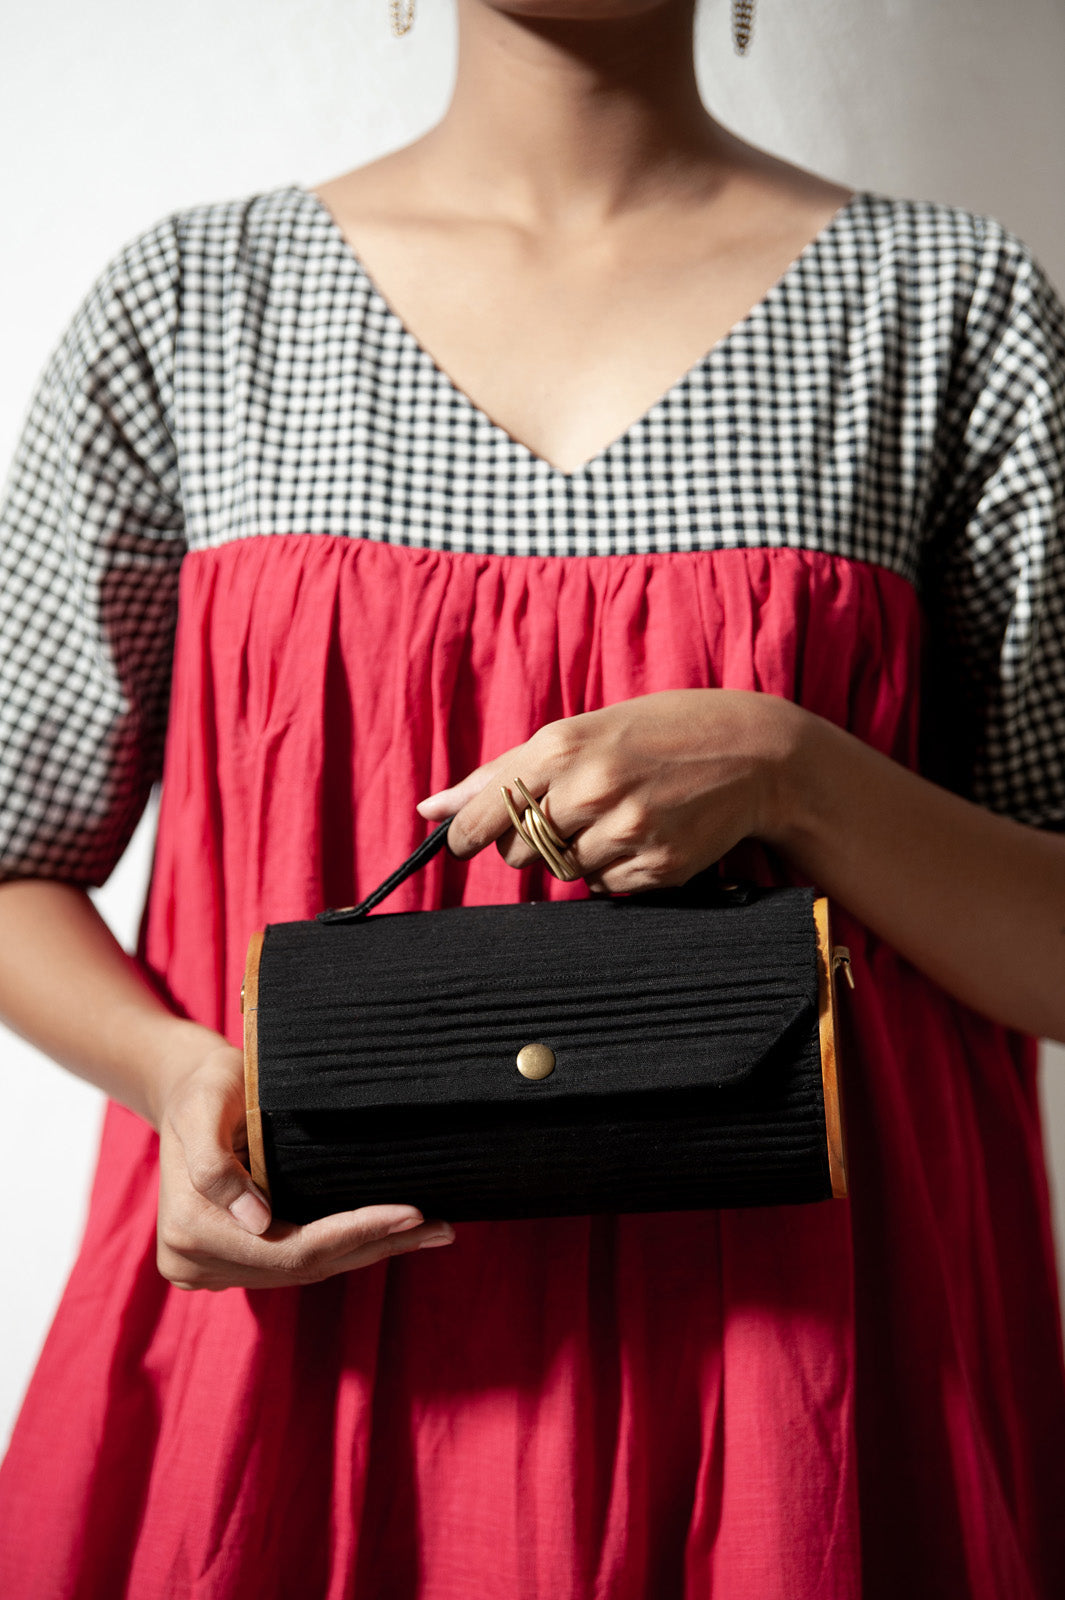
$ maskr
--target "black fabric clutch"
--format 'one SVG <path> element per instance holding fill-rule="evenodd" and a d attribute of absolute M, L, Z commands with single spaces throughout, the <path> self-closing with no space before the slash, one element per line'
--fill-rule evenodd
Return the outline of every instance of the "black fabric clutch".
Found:
<path fill-rule="evenodd" d="M 831 942 L 827 901 L 808 889 L 723 888 L 706 873 L 683 887 L 623 897 L 471 907 L 367 916 L 367 912 L 446 843 L 446 821 L 365 902 L 306 921 L 272 924 L 250 940 L 242 995 L 249 1166 L 279 1218 L 298 1222 L 372 1203 L 404 1203 L 451 1221 L 816 1202 L 847 1193 L 836 1040 L 835 973 L 849 955 Z"/>

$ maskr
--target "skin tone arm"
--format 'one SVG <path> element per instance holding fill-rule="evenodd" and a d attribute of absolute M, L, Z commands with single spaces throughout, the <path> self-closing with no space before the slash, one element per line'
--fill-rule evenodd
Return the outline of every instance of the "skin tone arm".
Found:
<path fill-rule="evenodd" d="M 238 1156 L 245 1149 L 242 1053 L 210 1029 L 172 1014 L 151 991 L 137 963 L 120 948 L 84 890 L 65 883 L 26 878 L 0 883 L 0 1016 L 12 1028 L 51 1057 L 151 1123 L 160 1134 L 160 1191 L 157 1259 L 162 1275 L 181 1288 L 267 1287 L 308 1283 L 423 1246 L 438 1229 L 410 1205 L 379 1205 L 330 1216 L 304 1226 L 270 1220 Z M 446 1224 L 442 1244 L 455 1236 Z"/>
<path fill-rule="evenodd" d="M 598 447 L 625 422 L 665 385 L 646 376 L 647 351 L 662 350 L 671 310 L 678 324 L 668 380 L 692 358 L 689 301 L 676 292 L 682 281 L 706 314 L 703 348 L 744 313 L 790 260 L 793 235 L 812 235 L 814 220 L 784 164 L 741 144 L 702 107 L 692 55 L 692 0 L 459 0 L 460 45 L 453 99 L 443 120 L 406 153 L 382 159 L 381 187 L 400 219 L 392 234 L 397 264 L 410 259 L 408 220 L 430 215 L 432 261 L 484 260 L 485 235 L 536 241 L 536 248 L 501 256 L 522 306 L 544 306 L 563 356 L 538 389 L 517 360 L 501 398 L 545 454 L 569 467 Z M 901 770 L 846 735 L 767 697 L 688 690 L 632 701 L 553 725 L 420 808 L 426 818 L 461 813 L 450 834 L 458 854 L 470 855 L 496 841 L 515 867 L 525 860 L 490 778 L 522 776 L 547 805 L 599 892 L 681 881 L 750 834 L 774 844 L 825 890 L 961 999 L 1030 1032 L 1064 1037 L 1065 842 L 987 815 Z M 269 1221 L 239 1160 L 244 1138 L 240 1052 L 211 1030 L 172 1016 L 121 950 L 81 889 L 51 881 L 19 880 L 0 885 L 0 1016 L 27 1039 L 153 1124 L 160 1136 L 159 1269 L 178 1287 L 270 1286 L 314 1281 L 413 1247 L 433 1231 L 410 1206 L 369 1207 L 300 1227 Z M 614 294 L 602 295 L 602 262 L 631 260 L 634 240 L 660 242 L 660 264 L 645 260 L 634 304 L 650 317 L 640 352 L 640 309 L 623 319 L 634 338 L 628 388 L 614 372 L 605 399 L 576 390 L 563 408 L 555 391 L 577 337 Z M 709 310 L 705 247 L 716 239 L 745 238 L 753 201 L 763 225 L 779 201 L 792 222 L 755 265 L 744 248 L 721 254 L 729 291 Z M 423 272 L 417 277 L 462 284 L 463 272 Z M 822 224 L 841 197 L 816 196 Z M 611 327 L 598 329 L 607 349 L 616 342 Z M 472 298 L 459 295 L 463 328 Z M 529 396 L 548 395 L 533 416 Z M 559 303 L 558 284 L 577 286 Z"/>
<path fill-rule="evenodd" d="M 773 846 L 815 884 L 959 1000 L 999 1022 L 1034 1035 L 1065 1041 L 1065 839 L 990 813 L 905 769 L 821 718 L 777 697 L 741 691 L 693 689 L 652 694 L 554 723 L 417 807 L 430 820 L 454 814 L 448 846 L 465 859 L 495 840 L 506 861 L 517 868 L 537 859 L 511 828 L 498 787 L 520 776 L 565 839 L 592 892 L 624 892 L 683 882 L 749 836 Z"/>
<path fill-rule="evenodd" d="M 463 859 L 494 843 L 516 868 L 536 858 L 511 829 L 497 786 L 522 776 L 570 845 L 593 894 L 682 883 L 748 836 L 772 845 L 836 900 L 962 1001 L 1010 1026 L 1065 1040 L 1065 839 L 998 818 L 920 778 L 823 720 L 773 696 L 726 690 L 677 690 L 644 696 L 550 724 L 417 808 L 429 820 L 454 815 L 448 845 Z M 170 1014 L 104 924 L 87 894 L 72 885 L 28 878 L 0 884 L 0 1017 L 46 1053 L 149 1121 L 160 1135 L 158 1262 L 162 1274 L 179 1288 L 267 1287 L 307 1283 L 455 1236 L 449 1225 L 426 1222 L 412 1206 L 377 1206 L 335 1215 L 304 1226 L 268 1220 L 240 1158 L 244 1148 L 242 1053 L 214 1031 Z"/>

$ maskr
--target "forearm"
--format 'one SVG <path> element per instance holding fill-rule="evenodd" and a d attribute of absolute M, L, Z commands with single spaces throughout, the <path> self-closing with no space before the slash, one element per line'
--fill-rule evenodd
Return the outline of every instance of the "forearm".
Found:
<path fill-rule="evenodd" d="M 241 1055 L 216 1032 L 172 1015 L 155 995 L 136 964 L 117 944 L 86 893 L 70 885 L 28 878 L 0 884 L 0 1018 L 49 1055 L 143 1117 L 159 1131 L 159 1218 L 156 1259 L 161 1276 L 181 1289 L 298 1287 L 396 1255 L 452 1241 L 455 1231 L 445 1223 L 425 1222 L 419 1210 L 405 1204 L 368 1206 L 301 1226 L 274 1217 L 239 1156 L 245 1141 Z"/>
<path fill-rule="evenodd" d="M 118 944 L 85 891 L 69 884 L 41 879 L 20 879 L 0 884 L 0 1020 L 43 1052 L 158 1128 L 162 1104 L 169 1087 L 219 1042 L 216 1034 L 169 1011 L 148 985 L 135 962 Z"/>
<path fill-rule="evenodd" d="M 1065 1040 L 1065 839 L 993 814 L 925 780 L 822 719 L 800 712 L 776 782 L 771 821 L 763 835 L 826 893 L 956 997 L 991 1018 L 1034 1035 Z"/>

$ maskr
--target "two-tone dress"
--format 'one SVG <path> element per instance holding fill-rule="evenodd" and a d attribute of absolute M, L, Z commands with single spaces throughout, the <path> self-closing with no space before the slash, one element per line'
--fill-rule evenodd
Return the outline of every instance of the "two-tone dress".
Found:
<path fill-rule="evenodd" d="M 157 779 L 162 807 L 139 953 L 175 1009 L 239 1041 L 241 964 L 252 931 L 364 896 L 427 832 L 414 804 L 556 719 L 664 688 L 727 686 L 785 696 L 984 805 L 1037 827 L 1065 828 L 1065 309 L 1028 246 L 995 219 L 942 203 L 856 192 L 739 323 L 610 445 L 567 474 L 516 441 L 455 386 L 397 316 L 314 194 L 293 185 L 172 213 L 118 251 L 94 284 L 40 377 L 0 509 L 0 871 L 101 885 L 119 858 Z M 855 975 L 845 1099 L 851 1197 L 812 1206 L 460 1224 L 455 1244 L 297 1288 L 186 1292 L 156 1268 L 157 1134 L 128 1109 L 109 1101 L 85 1233 L 0 1470 L 0 1593 L 18 1600 L 836 1600 L 862 1596 L 1042 1600 L 1065 1592 L 1065 1379 L 1033 1043 L 965 1008 L 838 908 Z M 467 862 L 440 855 L 389 900 L 391 911 L 584 894 L 537 869 L 511 870 L 492 847 Z"/>

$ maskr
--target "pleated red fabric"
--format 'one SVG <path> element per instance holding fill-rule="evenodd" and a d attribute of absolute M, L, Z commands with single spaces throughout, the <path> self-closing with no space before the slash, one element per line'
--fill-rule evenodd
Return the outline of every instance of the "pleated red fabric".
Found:
<path fill-rule="evenodd" d="M 85 1235 L 0 1473 L 0 1590 L 12 1600 L 470 1600 L 851 1600 L 855 1595 L 1045 1600 L 1065 1592 L 1065 1391 L 1033 1045 L 960 1006 L 840 911 L 857 983 L 844 1000 L 844 1107 L 852 1197 L 805 1207 L 460 1224 L 456 1244 L 296 1289 L 179 1292 L 156 1270 L 157 1136 L 131 1112 L 109 1103 Z M 159 834 L 141 952 L 179 1010 L 240 1042 L 239 990 L 247 941 L 254 930 L 366 895 L 426 834 L 414 803 L 526 738 L 543 722 L 660 689 L 727 686 L 792 698 L 905 764 L 915 764 L 922 622 L 912 587 L 881 568 L 813 552 L 755 549 L 577 558 L 479 556 L 316 535 L 244 539 L 185 558 Z M 583 894 L 537 870 L 512 871 L 491 847 L 467 863 L 439 856 L 391 897 L 389 911 Z M 772 878 L 772 863 L 752 850 L 744 865 Z"/>

